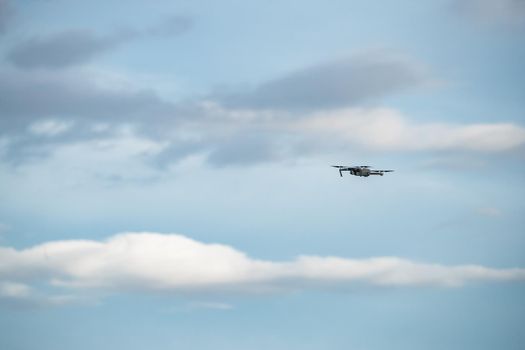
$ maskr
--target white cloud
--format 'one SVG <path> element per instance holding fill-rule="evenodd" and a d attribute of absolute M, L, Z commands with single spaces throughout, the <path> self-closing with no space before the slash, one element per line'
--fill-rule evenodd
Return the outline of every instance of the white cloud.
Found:
<path fill-rule="evenodd" d="M 497 269 L 474 265 L 447 266 L 443 265 L 420 263 L 396 257 L 379 257 L 364 259 L 351 259 L 336 257 L 302 256 L 290 261 L 281 262 L 254 259 L 227 245 L 202 243 L 178 234 L 136 233 L 125 233 L 111 237 L 105 241 L 78 240 L 49 242 L 23 250 L 0 248 L 0 278 L 15 283 L 46 283 L 54 288 L 63 288 L 79 291 L 93 289 L 108 292 L 157 292 L 161 291 L 173 293 L 213 292 L 254 293 L 283 292 L 292 290 L 344 288 L 348 286 L 389 287 L 458 287 L 470 282 L 525 281 L 525 268 Z"/>
<path fill-rule="evenodd" d="M 353 108 L 316 114 L 311 117 L 293 124 L 292 127 L 308 131 L 312 133 L 319 133 L 338 138 L 363 147 L 377 150 L 412 151 L 439 150 L 463 150 L 485 152 L 496 152 L 509 150 L 525 144 L 525 128 L 511 123 L 458 124 L 446 123 L 413 123 L 396 110 L 384 108 L 367 109 Z"/>
<path fill-rule="evenodd" d="M 31 292 L 31 288 L 25 284 L 12 282 L 8 281 L 3 281 L 5 282 L 0 282 L 0 298 L 25 298 L 29 296 Z"/>
<path fill-rule="evenodd" d="M 63 183 L 75 186 L 82 183 L 87 183 L 94 178 L 104 183 L 112 183 L 116 181 L 144 181 L 154 178 L 158 175 L 157 169 L 148 165 L 144 160 L 159 154 L 169 143 L 138 136 L 134 131 L 127 127 L 123 127 L 103 137 L 67 143 L 60 143 L 51 149 L 49 157 L 42 162 L 36 162 L 24 164 L 23 169 L 28 179 L 34 176 L 53 179 L 57 171 L 63 174 L 68 174 Z"/>
<path fill-rule="evenodd" d="M 55 120 L 46 120 L 33 123 L 29 126 L 29 131 L 35 135 L 51 137 L 59 135 L 67 131 L 72 127 L 73 123 L 71 122 L 67 122 Z"/>

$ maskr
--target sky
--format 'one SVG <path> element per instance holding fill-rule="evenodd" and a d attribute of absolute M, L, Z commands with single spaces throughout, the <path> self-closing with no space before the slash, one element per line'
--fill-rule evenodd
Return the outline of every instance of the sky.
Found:
<path fill-rule="evenodd" d="M 525 0 L 327 1 L 224 1 L 0 0 L 0 349 L 41 349 L 307 349 L 524 349 L 525 310 L 525 186 Z M 331 165 L 363 165 L 396 170 L 383 176 L 359 177 L 339 174 Z"/>

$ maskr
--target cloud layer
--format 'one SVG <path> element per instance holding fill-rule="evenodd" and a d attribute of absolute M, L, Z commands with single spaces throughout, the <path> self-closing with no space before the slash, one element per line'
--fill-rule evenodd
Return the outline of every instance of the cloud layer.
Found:
<path fill-rule="evenodd" d="M 187 156 L 201 156 L 214 166 L 241 165 L 278 161 L 321 154 L 327 150 L 345 152 L 353 148 L 383 152 L 419 152 L 436 151 L 505 152 L 520 148 L 525 144 L 525 128 L 515 123 L 458 124 L 447 122 L 418 122 L 394 109 L 374 107 L 367 102 L 428 83 L 429 79 L 421 64 L 391 53 L 370 52 L 356 56 L 308 67 L 262 84 L 252 90 L 235 93 L 214 94 L 194 99 L 177 102 L 160 97 L 159 92 L 125 78 L 117 79 L 109 74 L 88 69 L 48 70 L 28 70 L 9 69 L 0 71 L 0 155 L 14 163 L 21 163 L 35 156 L 53 155 L 63 148 L 100 141 L 118 145 L 122 129 L 130 130 L 127 135 L 146 142 L 162 144 L 162 151 L 147 156 L 149 164 L 174 163 Z M 179 17 L 150 30 L 159 35 L 184 30 L 189 24 Z M 106 41 L 83 32 L 79 45 L 97 50 L 104 47 Z M 73 43 L 68 49 L 75 52 Z"/>
<path fill-rule="evenodd" d="M 312 66 L 291 73 L 283 77 L 263 83 L 250 92 L 228 95 L 219 98 L 225 106 L 246 108 L 267 109 L 304 110 L 334 108 L 343 107 L 382 97 L 422 85 L 428 78 L 424 68 L 416 62 L 384 52 L 372 52 L 335 61 Z"/>
<path fill-rule="evenodd" d="M 31 290 L 29 285 L 40 283 L 62 289 L 81 291 L 87 289 L 109 292 L 226 293 L 271 293 L 310 289 L 343 289 L 351 287 L 383 288 L 388 287 L 456 287 L 475 282 L 525 281 L 525 268 L 497 269 L 474 265 L 447 266 L 436 264 L 420 263 L 396 257 L 379 257 L 364 259 L 352 259 L 337 257 L 301 256 L 291 261 L 272 261 L 255 259 L 227 245 L 202 243 L 178 234 L 138 233 L 125 233 L 111 237 L 105 241 L 79 240 L 47 242 L 21 251 L 6 247 L 0 248 L 0 296 L 7 298 L 27 297 Z"/>

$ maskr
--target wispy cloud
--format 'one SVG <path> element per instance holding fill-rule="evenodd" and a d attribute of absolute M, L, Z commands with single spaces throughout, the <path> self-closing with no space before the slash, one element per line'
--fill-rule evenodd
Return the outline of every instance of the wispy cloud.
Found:
<path fill-rule="evenodd" d="M 316 133 L 325 133 L 331 136 L 335 136 L 368 148 L 382 150 L 406 150 L 411 151 L 434 150 L 466 150 L 484 152 L 496 152 L 508 150 L 525 144 L 525 128 L 512 123 L 461 124 L 443 123 L 416 123 L 411 121 L 396 110 L 383 108 L 373 108 L 371 109 L 350 109 L 319 113 L 298 123 L 301 128 Z"/>
<path fill-rule="evenodd" d="M 71 291 L 98 290 L 109 292 L 123 292 L 210 293 L 276 293 L 297 290 L 320 289 L 339 289 L 354 286 L 363 286 L 373 288 L 398 287 L 456 287 L 475 282 L 525 281 L 525 269 L 520 268 L 498 269 L 475 265 L 449 266 L 416 262 L 396 257 L 377 257 L 365 259 L 352 259 L 337 257 L 301 256 L 291 261 L 270 261 L 251 258 L 244 253 L 227 245 L 203 243 L 178 234 L 140 233 L 127 233 L 114 236 L 105 241 L 82 240 L 48 242 L 21 251 L 8 247 L 0 248 L 0 276 L 4 282 L 4 293 L 14 296 L 27 294 L 30 283 L 44 283 L 56 288 L 64 288 Z M 206 306 L 224 308 L 229 306 L 213 304 Z"/>
<path fill-rule="evenodd" d="M 56 136 L 65 132 L 72 127 L 72 122 L 65 122 L 53 120 L 45 120 L 43 121 L 35 122 L 29 126 L 29 130 L 32 134 L 50 137 Z"/>
<path fill-rule="evenodd" d="M 98 302 L 96 298 L 89 298 L 78 295 L 68 294 L 63 294 L 47 295 L 39 292 L 27 284 L 9 281 L 0 281 L 0 306 L 4 306 L 27 309 L 53 307 L 77 304 L 87 304 L 92 305 Z"/>
<path fill-rule="evenodd" d="M 98 34 L 90 30 L 80 29 L 72 29 L 45 35 L 34 36 L 18 43 L 8 52 L 7 59 L 17 67 L 28 69 L 38 68 L 59 69 L 84 64 L 91 61 L 98 56 L 116 49 L 127 42 L 145 37 L 172 37 L 180 35 L 191 28 L 192 22 L 190 18 L 182 16 L 171 16 L 144 30 L 126 29 L 107 34 Z M 0 31 L 2 23 L 2 12 L 0 11 Z M 0 1 L 0 10 L 2 5 Z"/>
<path fill-rule="evenodd" d="M 336 61 L 324 63 L 305 68 L 262 84 L 251 91 L 234 94 L 217 95 L 222 104 L 230 107 L 259 109 L 310 110 L 346 107 L 400 92 L 410 88 L 420 86 L 429 81 L 429 74 L 421 63 L 389 52 L 378 51 L 365 53 Z"/>
<path fill-rule="evenodd" d="M 44 119 L 52 119 L 56 121 L 88 120 L 94 123 L 106 122 L 112 125 L 124 122 L 129 123 L 138 120 L 144 122 L 150 116 L 157 119 L 165 117 L 168 112 L 173 112 L 173 106 L 165 102 L 151 89 L 138 89 L 101 83 L 93 72 L 83 70 L 63 72 L 30 72 L 6 70 L 0 72 L 0 128 L 2 133 L 26 129 L 29 125 Z"/>
<path fill-rule="evenodd" d="M 9 232 L 10 228 L 10 226 L 4 223 L 0 222 L 0 237 L 4 234 L 8 232 Z"/>
<path fill-rule="evenodd" d="M 477 210 L 477 212 L 478 214 L 486 217 L 494 218 L 498 218 L 502 216 L 503 214 L 501 210 L 495 207 L 482 207 Z"/>
<path fill-rule="evenodd" d="M 477 20 L 485 22 L 501 23 L 507 25 L 525 24 L 525 2 L 521 0 L 453 0 L 452 3 L 454 9 L 459 12 Z"/>
<path fill-rule="evenodd" d="M 233 309 L 233 305 L 227 303 L 215 302 L 193 302 L 188 305 L 190 309 L 202 309 L 219 310 L 224 311 Z"/>
<path fill-rule="evenodd" d="M 115 35 L 109 36 L 99 36 L 90 31 L 84 30 L 71 30 L 44 37 L 33 37 L 16 45 L 9 53 L 7 57 L 9 61 L 22 68 L 36 68 L 40 67 L 51 68 L 60 68 L 84 63 L 89 61 L 95 56 L 113 49 L 125 41 L 126 36 Z"/>
<path fill-rule="evenodd" d="M 28 296 L 31 292 L 31 288 L 25 284 L 6 281 L 8 282 L 0 282 L 0 298 L 24 298 Z"/>
<path fill-rule="evenodd" d="M 193 25 L 193 19 L 187 16 L 177 15 L 173 15 L 168 17 L 156 24 L 143 31 L 142 30 L 142 35 L 147 35 L 163 37 L 172 37 L 180 35 L 184 33 L 190 29 Z"/>
<path fill-rule="evenodd" d="M 8 21 L 9 21 L 13 13 L 9 0 L 0 0 L 0 35 L 4 33 L 6 30 Z"/>

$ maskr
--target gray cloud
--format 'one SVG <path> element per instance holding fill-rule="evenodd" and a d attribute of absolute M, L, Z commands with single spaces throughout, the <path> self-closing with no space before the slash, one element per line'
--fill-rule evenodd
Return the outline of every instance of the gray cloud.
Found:
<path fill-rule="evenodd" d="M 179 16 L 171 16 L 148 29 L 142 30 L 123 30 L 107 35 L 98 35 L 88 30 L 70 30 L 46 36 L 36 36 L 15 45 L 7 55 L 7 59 L 17 67 L 29 69 L 34 68 L 43 68 L 58 69 L 87 63 L 97 56 L 116 49 L 123 44 L 132 40 L 151 36 L 170 37 L 180 35 L 191 28 L 192 21 L 189 17 Z M 0 13 L 0 30 L 2 22 L 2 17 Z"/>
<path fill-rule="evenodd" d="M 9 21 L 12 16 L 13 12 L 13 11 L 10 4 L 8 0 L 0 0 L 0 34 L 4 33 L 6 30 L 8 21 Z"/>
<path fill-rule="evenodd" d="M 99 36 L 87 30 L 72 30 L 59 33 L 46 37 L 34 37 L 22 42 L 15 46 L 7 56 L 8 60 L 17 66 L 24 68 L 60 68 L 85 63 L 89 61 L 95 56 L 113 49 L 126 40 L 128 35 L 103 36 Z"/>
<path fill-rule="evenodd" d="M 234 164 L 243 165 L 283 159 L 292 154 L 310 152 L 303 147 L 306 141 L 302 130 L 290 128 L 286 123 L 290 119 L 296 119 L 297 108 L 311 108 L 336 107 L 340 104 L 355 103 L 415 84 L 423 79 L 423 73 L 407 60 L 400 59 L 387 54 L 383 54 L 376 59 L 368 55 L 312 67 L 264 84 L 256 90 L 238 97 L 236 103 L 254 103 L 252 109 L 238 109 L 227 104 L 233 99 L 214 96 L 196 101 L 176 104 L 164 101 L 152 90 L 131 88 L 124 83 L 112 87 L 89 71 L 75 70 L 62 71 L 30 70 L 0 70 L 0 136 L 9 136 L 9 144 L 4 147 L 4 156 L 16 163 L 28 157 L 40 157 L 61 144 L 88 140 L 92 138 L 111 137 L 113 128 L 123 124 L 132 124 L 139 137 L 168 141 L 168 145 L 153 159 L 151 163 L 163 165 L 195 153 L 206 153 L 211 164 L 218 166 Z M 179 28 L 186 20 L 176 17 L 164 22 Z M 105 132 L 91 131 L 98 122 L 106 125 Z M 264 112 L 263 107 L 276 106 L 284 110 Z M 317 101 L 307 98 L 308 93 L 319 95 Z M 345 80 L 348 75 L 354 75 L 354 80 L 349 83 Z M 368 78 L 363 75 L 374 70 Z M 97 47 L 95 39 L 91 47 Z M 366 89 L 358 84 L 368 85 Z"/>
<path fill-rule="evenodd" d="M 328 63 L 317 65 L 294 72 L 288 75 L 262 84 L 250 92 L 246 93 L 219 95 L 219 100 L 228 107 L 241 108 L 281 109 L 306 110 L 334 108 L 338 108 L 353 105 L 402 91 L 406 89 L 420 85 L 425 82 L 427 78 L 424 69 L 417 63 L 382 52 L 375 52 Z"/>
<path fill-rule="evenodd" d="M 149 28 L 148 30 L 144 31 L 144 35 L 148 35 L 166 37 L 178 36 L 184 33 L 190 29 L 193 25 L 193 21 L 190 17 L 178 15 L 174 15 L 169 17 L 162 21 L 158 24 Z"/>
<path fill-rule="evenodd" d="M 451 4 L 454 11 L 461 14 L 483 22 L 501 23 L 507 25 L 525 24 L 525 1 L 521 0 L 453 0 Z"/>
<path fill-rule="evenodd" d="M 117 88 L 103 87 L 88 78 L 89 73 L 57 73 L 53 72 L 29 73 L 14 71 L 5 71 L 0 73 L 0 129 L 5 132 L 27 127 L 33 122 L 40 119 L 53 118 L 72 120 L 87 120 L 93 122 L 101 121 L 110 123 L 132 121 L 150 116 L 164 116 L 172 110 L 172 105 L 162 100 L 151 90 L 144 89 L 140 90 Z"/>

